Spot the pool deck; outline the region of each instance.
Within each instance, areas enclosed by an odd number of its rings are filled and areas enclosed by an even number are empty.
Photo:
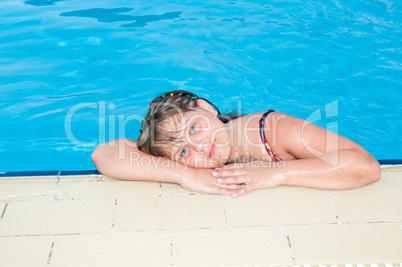
[[[226,196],[198,194],[183,189],[175,184],[123,181],[117,180],[101,175],[22,177],[0,177],[0,266],[196,266],[316,266],[320,265],[357,266],[402,266],[402,165],[390,166],[382,165],[382,179],[376,183],[363,188],[346,191],[333,191],[288,187],[256,191],[238,198]]]

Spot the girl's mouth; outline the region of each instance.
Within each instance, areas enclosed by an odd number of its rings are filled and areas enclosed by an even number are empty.
[[[209,156],[210,158],[214,155],[216,147],[216,142],[213,142],[211,148],[210,153],[209,151]]]

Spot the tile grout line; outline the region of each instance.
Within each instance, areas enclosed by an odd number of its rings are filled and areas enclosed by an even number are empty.
[[[55,199],[56,191],[58,185],[60,181],[60,175],[61,171],[60,170],[57,176],[57,181],[56,181],[54,189],[51,200],[52,201]]]
[[[9,204],[8,200],[5,204],[3,211],[0,217],[0,222],[1,222],[5,213],[8,206],[8,202]]]
[[[50,263],[54,247],[56,236],[55,236],[52,243],[49,254],[47,264],[46,266],[48,267]]]
[[[222,194],[221,198],[222,196],[222,203],[223,213],[225,228],[228,228],[226,213],[225,203],[224,201],[224,197]]]
[[[112,231],[111,231],[113,234],[114,230],[115,222],[117,207],[117,197],[115,200],[115,204],[113,217],[112,224]]]
[[[173,232],[174,231],[170,230],[170,245],[171,249],[170,253],[171,261],[171,267],[173,267]]]
[[[326,190],[327,192],[327,194],[329,198],[331,205],[335,214],[337,222],[337,224],[341,224],[341,222],[338,215],[332,199],[330,194],[328,190]]]
[[[293,250],[290,239],[286,225],[285,223],[283,226],[284,227],[287,239],[290,250],[291,256],[293,261],[293,265],[296,266],[296,263],[294,255]]]

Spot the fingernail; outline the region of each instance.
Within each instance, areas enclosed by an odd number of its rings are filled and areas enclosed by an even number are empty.
[[[219,172],[216,171],[212,172],[212,175],[216,177],[217,175],[218,177],[218,173]]]
[[[223,180],[220,178],[218,179],[217,180],[218,183],[222,183]]]
[[[236,193],[232,193],[231,196],[233,197],[237,197],[237,194]]]

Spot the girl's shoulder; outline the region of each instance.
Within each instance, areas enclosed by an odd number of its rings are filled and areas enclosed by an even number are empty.
[[[261,112],[257,112],[245,115],[237,118],[232,121],[232,122],[236,124],[240,124],[243,128],[251,128],[260,127],[260,120],[264,119],[263,120],[264,124],[264,128],[271,128],[273,124],[275,124],[287,117],[288,115],[285,114],[280,112],[271,112],[266,116],[264,116],[266,112],[267,111],[263,111]]]
[[[250,119],[256,119],[260,120],[266,112],[267,111],[263,111],[261,112],[257,112],[242,116],[241,118]],[[278,115],[282,116],[286,116],[287,115],[281,112],[277,112],[273,111],[268,114],[265,119],[268,117],[272,117],[273,115],[278,116]]]

